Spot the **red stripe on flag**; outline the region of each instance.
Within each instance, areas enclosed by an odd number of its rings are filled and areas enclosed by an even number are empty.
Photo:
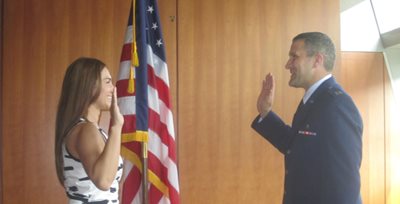
[[[149,191],[149,203],[152,204],[159,204],[159,202],[163,195],[161,191],[160,191],[153,185],[151,185]]]
[[[176,163],[175,142],[173,138],[169,135],[168,130],[166,124],[162,123],[160,120],[159,114],[151,109],[149,109],[149,129],[150,129],[156,133],[160,138],[163,144],[164,144],[169,147],[168,148],[169,153],[168,151],[169,156],[174,163]]]
[[[131,60],[131,43],[128,43],[124,44],[122,50],[120,62],[121,60],[121,62]]]
[[[124,123],[122,129],[122,133],[132,133],[136,131],[136,115],[124,115]]]
[[[165,82],[154,73],[154,68],[150,65],[148,65],[148,81],[149,85],[158,91],[159,99],[163,101],[168,108],[171,109],[169,97],[170,93],[169,92],[169,88],[167,84],[165,84]]]
[[[163,165],[162,164],[158,159],[159,158],[155,157],[151,152],[147,155],[149,155],[148,159],[149,163],[149,169],[153,171],[168,188],[169,194],[170,200],[171,198],[171,203],[178,204],[179,202],[179,194],[169,181],[168,177],[168,173],[169,169]]]
[[[130,189],[128,190],[124,190],[122,194],[122,203],[131,203],[131,202],[135,196],[135,195],[139,190],[141,182],[141,174],[138,168],[134,166],[132,168],[124,182],[123,187],[123,189]],[[136,192],[135,193],[131,193],[134,192]]]
[[[117,96],[119,97],[132,96],[136,95],[136,88],[135,91],[132,93],[128,93],[128,91],[129,79],[121,79],[116,82],[117,92]]]
[[[179,192],[168,182],[169,193],[170,203],[177,204],[179,204]]]
[[[141,142],[139,142],[133,141],[135,142],[130,142],[122,143],[122,145],[134,153],[140,158],[142,157],[141,154],[142,156],[141,146]]]
[[[165,184],[167,184],[168,176],[168,170],[161,162],[153,153],[149,152],[148,155],[148,165],[149,169],[153,171],[153,173],[157,175],[161,181]],[[160,156],[162,156],[161,154]]]

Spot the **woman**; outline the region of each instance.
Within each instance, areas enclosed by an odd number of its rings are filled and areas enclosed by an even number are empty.
[[[122,173],[122,160],[120,156],[120,150],[121,140],[120,136],[122,127],[124,120],[117,105],[116,93],[116,89],[113,85],[110,73],[103,62],[92,58],[79,58],[70,65],[67,70],[64,79],[56,119],[56,125],[55,152],[57,175],[60,182],[65,188],[70,204],[91,203],[119,203],[118,197],[119,183]],[[101,111],[110,110],[111,121],[109,131],[109,136],[97,125],[101,115]]]

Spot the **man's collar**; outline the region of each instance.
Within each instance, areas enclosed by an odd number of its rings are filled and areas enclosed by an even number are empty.
[[[305,93],[303,97],[303,104],[307,104],[306,103],[311,96],[320,85],[327,80],[332,77],[332,74],[329,74],[327,75],[315,83],[311,86],[310,87]]]

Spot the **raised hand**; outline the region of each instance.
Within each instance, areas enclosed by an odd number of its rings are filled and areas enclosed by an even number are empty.
[[[270,73],[268,73],[263,81],[262,88],[259,96],[257,102],[257,109],[260,114],[260,115],[262,118],[264,117],[271,111],[273,103],[274,98],[275,86],[274,78],[272,74]]]
[[[111,125],[114,126],[114,125],[121,126],[122,126],[124,122],[124,118],[120,111],[120,110],[117,103],[117,91],[115,86],[114,88],[112,102],[110,110],[111,121]]]

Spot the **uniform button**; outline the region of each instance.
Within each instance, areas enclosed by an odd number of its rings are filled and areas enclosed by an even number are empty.
[[[310,127],[310,125],[308,123],[306,126],[306,129],[309,129]]]
[[[287,151],[288,156],[291,152],[290,148],[288,151],[287,149]]]
[[[289,172],[288,170],[285,170],[285,171],[286,176]]]

